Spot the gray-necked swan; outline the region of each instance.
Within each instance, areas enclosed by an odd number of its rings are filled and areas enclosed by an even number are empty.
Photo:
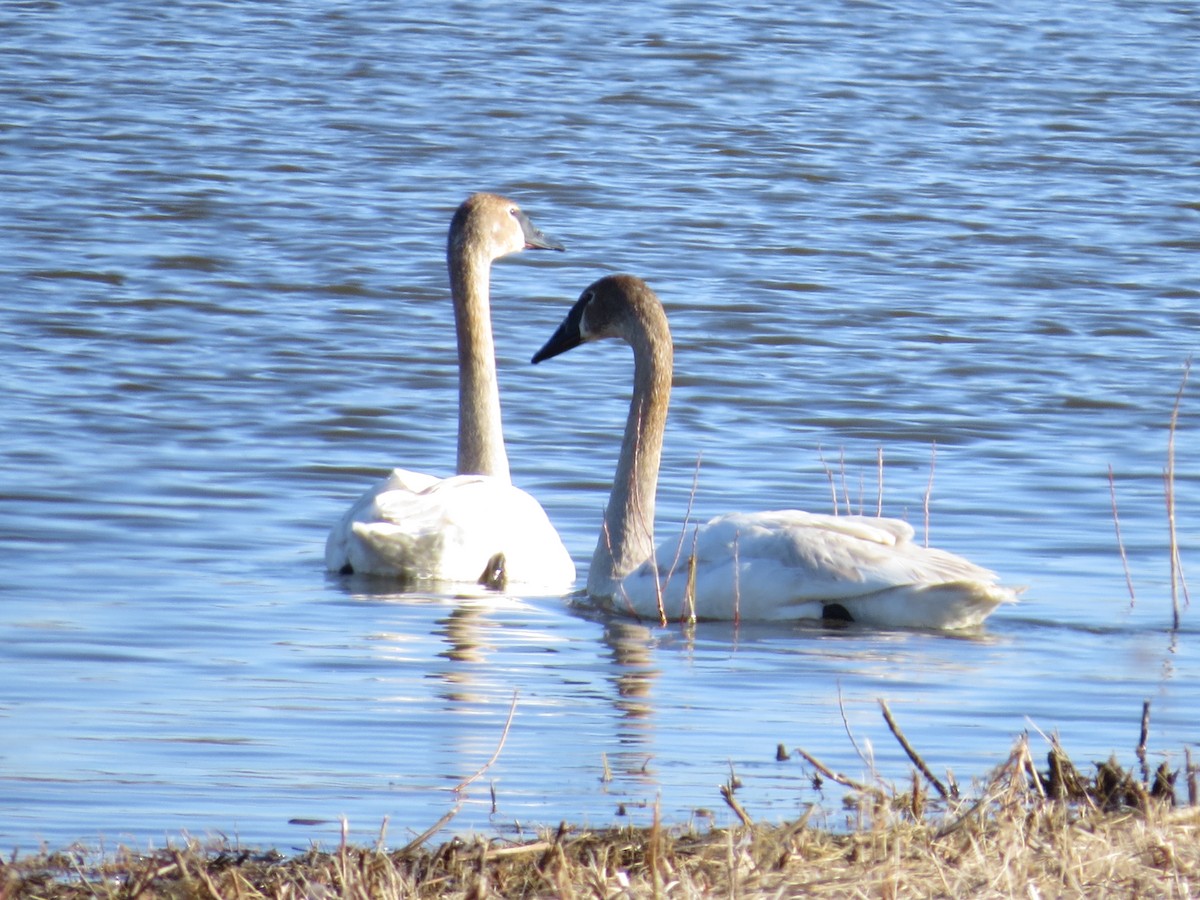
[[[540,504],[529,494],[512,485],[503,437],[490,312],[490,271],[493,260],[524,249],[563,249],[561,244],[542,233],[513,201],[494,194],[476,193],[459,206],[449,228],[447,257],[457,333],[459,384],[457,475],[443,478],[398,468],[362,496],[332,529],[326,544],[326,567],[337,573],[394,576],[407,584],[433,582],[508,584],[527,592],[561,593],[571,589],[575,578],[574,564]]]
[[[834,516],[787,510],[727,515],[715,518],[683,537],[682,553],[677,553],[678,539],[666,541],[655,551],[653,536],[656,487],[672,377],[673,349],[665,312],[657,296],[644,281],[629,275],[610,275],[595,282],[583,292],[553,336],[531,360],[536,364],[590,341],[613,337],[631,344],[634,357],[633,393],[614,481],[590,569],[586,593],[609,610],[655,620],[688,617],[717,620],[849,619],[869,626],[956,629],[978,626],[999,604],[1016,600],[1015,591],[999,585],[995,574],[953,554],[912,543],[913,528],[901,520],[860,516]]]

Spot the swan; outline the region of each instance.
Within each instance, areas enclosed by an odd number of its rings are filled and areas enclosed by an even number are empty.
[[[665,310],[647,283],[631,275],[610,275],[595,282],[583,292],[552,337],[531,359],[535,365],[587,342],[614,337],[631,344],[634,357],[633,393],[616,471],[587,580],[587,596],[610,611],[665,622],[669,619],[760,620],[838,619],[870,626],[956,630],[977,626],[1000,604],[1015,601],[1017,593],[998,584],[996,574],[951,553],[914,544],[912,526],[898,519],[814,514],[795,509],[722,515],[655,549],[653,539],[656,488],[672,377],[673,351]]]
[[[448,231],[447,260],[456,323],[459,375],[457,474],[443,478],[398,468],[362,496],[331,530],[326,543],[326,568],[340,574],[394,576],[410,586],[429,582],[476,583],[492,588],[519,586],[527,593],[565,593],[574,585],[575,565],[539,502],[512,484],[503,437],[489,301],[490,268],[493,260],[524,249],[564,249],[560,243],[542,233],[513,201],[493,193],[475,193],[457,208]]]

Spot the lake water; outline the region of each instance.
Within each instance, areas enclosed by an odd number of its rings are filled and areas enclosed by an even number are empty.
[[[0,349],[0,846],[158,844],[187,832],[288,849],[336,842],[343,815],[355,840],[404,842],[462,803],[446,833],[649,822],[656,802],[670,823],[733,822],[717,788],[736,772],[741,804],[758,819],[783,819],[819,802],[832,825],[842,817],[837,791],[814,789],[806,763],[775,760],[777,744],[802,748],[844,773],[906,783],[911,769],[878,713],[881,698],[934,769],[968,782],[1002,761],[1021,731],[1057,733],[1076,762],[1133,757],[1143,701],[1151,700],[1150,760],[1178,766],[1200,739],[1196,609],[1173,634],[1165,486],[1170,418],[1186,361],[1200,343],[1200,12],[1161,2],[819,3],[796,13],[740,3],[450,3],[407,14],[398,3],[42,2],[0,7]],[[445,231],[455,205],[481,188],[510,194],[568,253],[520,255],[495,266],[492,303],[513,478],[543,502],[585,577],[629,399],[630,354],[610,343],[534,368],[527,363],[585,285],[608,270],[641,274],[665,299],[676,342],[676,379],[659,500],[660,537],[682,521],[700,457],[695,515],[795,506],[829,512],[831,469],[844,504],[874,510],[882,449],[884,512],[909,519],[935,543],[995,569],[1028,591],[971,637],[793,627],[651,627],[588,616],[553,597],[472,602],[396,593],[324,574],[324,534],[355,497],[391,465],[448,473],[454,464],[456,376],[444,257]],[[1200,400],[1193,381],[1182,394],[1175,443],[1175,504],[1183,568],[1200,563]],[[1112,466],[1134,603],[1117,544],[1107,471]],[[511,726],[497,759],[457,800],[453,788],[494,756],[516,696]]]

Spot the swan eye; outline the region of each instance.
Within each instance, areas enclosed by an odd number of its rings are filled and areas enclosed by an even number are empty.
[[[515,218],[519,218],[520,211],[516,206],[510,208],[509,212],[511,216]]]
[[[573,305],[568,315],[567,323],[575,330],[581,341],[588,341],[593,330],[590,326],[589,320],[593,315],[592,302],[595,297],[594,291],[589,288],[584,291]]]

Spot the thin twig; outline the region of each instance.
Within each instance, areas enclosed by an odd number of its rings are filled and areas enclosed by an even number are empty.
[[[554,847],[553,842],[541,840],[534,843],[496,848],[488,848],[485,853],[485,857],[488,861],[498,859],[539,852],[544,852]]]
[[[817,447],[819,459],[826,474],[830,489],[834,516],[839,516],[839,503],[837,493],[836,485],[833,473],[826,461],[824,457],[821,445],[818,443]]]
[[[1172,609],[1172,630],[1177,631],[1180,626],[1181,619],[1179,601],[1177,569],[1178,563],[1178,555],[1175,528],[1174,494],[1172,480],[1172,475],[1169,465],[1163,472],[1163,484],[1169,535],[1169,563]]]
[[[643,520],[640,524],[644,530],[648,532],[651,551],[650,561],[655,575],[656,600],[658,609],[660,626],[666,626],[667,620],[665,613],[663,594],[663,586],[659,576],[660,571],[657,558],[657,549],[654,539],[654,523],[652,513],[647,523],[638,479],[634,478],[631,499],[632,503],[638,514],[638,518]],[[637,472],[638,464],[638,456],[641,450],[640,440],[634,444],[634,456],[633,471]],[[644,407],[639,406],[637,421],[638,423],[637,434],[641,433],[641,424]],[[668,581],[673,572],[673,568],[668,574]],[[625,534],[625,540],[629,541],[629,535]]]
[[[882,517],[883,492],[884,488],[884,470],[883,461],[884,457],[882,445],[877,446],[877,483],[878,487],[877,494],[877,500],[876,517]]]
[[[837,699],[839,711],[845,732],[860,761],[867,767],[873,771],[874,769],[874,761],[868,759],[857,742],[851,730],[846,713],[843,698],[840,680],[837,681]]]
[[[735,627],[740,625],[740,561],[739,557],[740,537],[740,530],[735,530],[733,549],[734,602],[734,621]]]
[[[1146,758],[1147,754],[1147,746],[1150,717],[1151,702],[1147,699],[1143,703],[1139,742],[1136,749],[1136,754],[1142,768],[1143,779],[1148,781],[1149,777]]]
[[[1173,628],[1177,631],[1180,625],[1179,592],[1181,586],[1184,595],[1185,603],[1190,606],[1190,600],[1183,574],[1179,551],[1175,515],[1174,479],[1175,471],[1175,437],[1179,411],[1183,394],[1190,372],[1193,357],[1189,356],[1185,363],[1181,383],[1176,395],[1169,424],[1167,469],[1164,475],[1165,483],[1169,532],[1171,588],[1173,615]]]
[[[823,775],[834,782],[861,792],[880,796],[884,794],[879,788],[858,782],[840,773],[834,772],[810,754],[801,748],[796,748],[796,752]]]
[[[625,586],[624,579],[617,581],[616,587],[624,601],[628,614],[635,619],[641,621]],[[605,517],[602,521],[602,534],[609,557],[615,561],[612,551],[611,533],[609,529],[607,520]],[[655,573],[657,594],[660,613],[662,609],[661,587],[657,579],[657,569]],[[664,619],[661,624],[666,624]]]
[[[698,529],[693,529],[692,549],[687,561],[687,575],[684,594],[684,607],[682,611],[683,620],[688,624],[695,624],[696,620],[695,592],[696,588],[697,560],[696,553]]]
[[[384,849],[386,841],[387,830],[389,822],[389,816],[385,815],[382,820],[376,842],[376,848],[377,852],[382,852]]]
[[[652,880],[653,888],[653,896],[657,899],[660,895],[661,888],[666,879],[660,869],[661,814],[660,805],[660,798],[656,796],[653,809],[653,815],[650,833],[646,845],[646,866]]]
[[[936,459],[936,440],[931,443],[931,457],[929,478],[924,496],[923,504],[924,516],[924,543],[927,548],[929,544],[930,516],[930,500],[934,478]]]
[[[509,712],[499,740],[495,750],[489,760],[474,774],[465,779],[453,788],[454,793],[459,793],[466,787],[482,776],[495,762],[498,758],[506,741],[512,722],[517,704],[518,692],[514,690]]]
[[[727,784],[722,784],[719,789],[722,797],[739,818],[744,826],[753,826],[753,820],[734,795],[731,787]]]
[[[880,704],[886,723],[908,756],[943,799],[949,798],[949,793],[940,780],[936,778],[924,761],[907,740],[894,719],[885,700],[879,699]]]
[[[1115,487],[1115,479],[1111,462],[1108,467],[1108,477],[1113,517],[1118,547],[1131,600],[1131,606],[1135,605],[1136,599],[1126,553],[1123,543],[1120,526]]]
[[[667,578],[668,582],[672,576],[680,559],[685,535],[690,523],[694,500],[698,489],[698,481],[702,458],[702,454],[698,454],[694,470],[692,483],[685,512],[685,516],[680,531],[675,554],[668,572]],[[693,536],[693,551],[695,546],[695,540]]]
[[[1184,750],[1185,758],[1185,765],[1188,800],[1189,806],[1194,807],[1200,802],[1200,792],[1197,780],[1198,768],[1193,762],[1190,747],[1185,746]]]
[[[844,445],[839,452],[839,463],[840,477],[846,512],[848,516],[853,514],[853,509],[846,479],[845,450]]]
[[[1042,783],[1042,779],[1037,770],[1029,746],[1028,732],[1021,734],[1019,744],[1023,760],[1024,768],[1041,799],[1046,799],[1046,794]]]
[[[1000,797],[1000,792],[993,786],[986,792],[964,813],[958,818],[945,825],[935,833],[934,839],[940,839],[951,835],[958,831],[988,806]]]
[[[658,564],[654,539],[654,524],[652,515],[649,522],[642,521],[641,526],[649,534],[650,554],[649,561],[653,568],[655,591],[660,626],[664,626],[668,623],[665,614],[663,598],[663,587]],[[615,568],[617,561],[613,553],[612,537],[607,520],[608,507],[606,505],[604,518],[602,522],[602,534],[609,557]],[[628,612],[635,619],[642,621],[627,591],[623,575],[616,586],[623,598]],[[630,496],[630,503],[641,518],[645,518],[637,479],[633,479],[633,491]],[[637,470],[637,456],[641,442],[634,442],[634,470]],[[637,420],[640,425],[642,411],[640,407]],[[627,533],[623,537],[627,541],[631,536]]]
[[[1001,782],[1007,772],[1008,776],[1007,792],[1011,793],[1013,786],[1013,775],[1032,765],[1032,759],[1029,753],[1027,737],[1023,736],[1020,743],[1013,749],[1008,758],[999,768],[986,786],[982,796],[964,813],[955,820],[942,827],[935,835],[935,839],[940,839],[953,834],[1003,796],[1006,791]]]
[[[453,819],[461,809],[462,805],[461,798],[456,805],[431,826],[399,850],[398,855],[402,856],[415,850]]]

